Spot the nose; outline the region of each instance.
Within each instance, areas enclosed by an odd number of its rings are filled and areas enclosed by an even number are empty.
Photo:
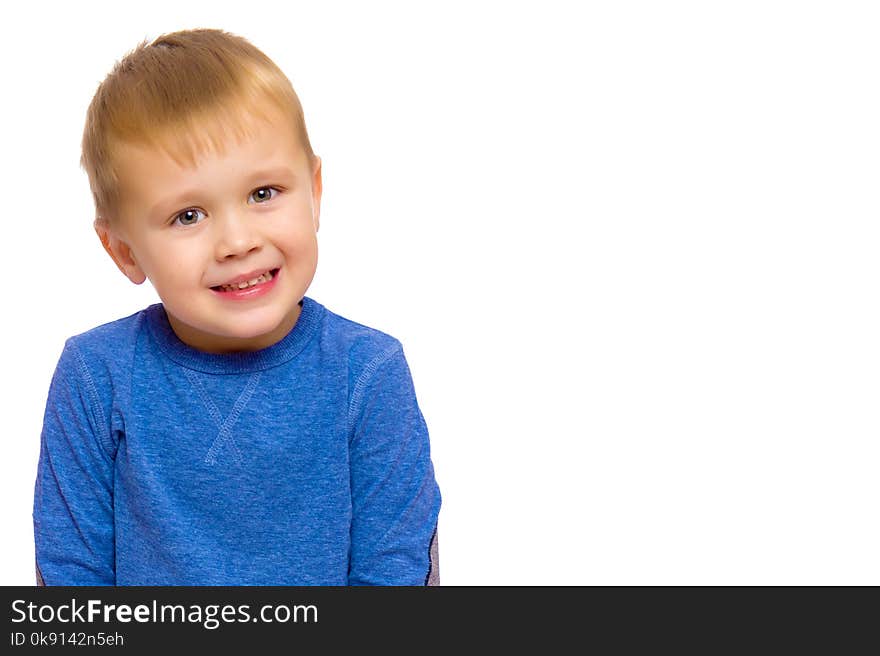
[[[214,222],[217,230],[215,252],[217,260],[222,260],[234,257],[244,256],[260,247],[261,243],[261,238],[253,216],[249,216],[244,212],[228,212]]]

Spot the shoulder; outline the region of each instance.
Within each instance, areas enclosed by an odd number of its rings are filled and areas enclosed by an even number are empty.
[[[65,389],[76,392],[82,400],[83,406],[91,409],[93,427],[109,454],[114,454],[118,434],[121,430],[130,392],[130,381],[138,338],[144,326],[149,307],[130,315],[98,326],[67,338],[53,378]]]
[[[120,367],[124,370],[129,368],[138,338],[145,325],[147,313],[157,306],[153,305],[122,318],[102,324],[68,338],[65,343],[64,351],[76,355],[83,365],[89,367],[112,369]]]
[[[322,344],[325,348],[332,348],[345,357],[350,371],[361,373],[376,366],[396,353],[403,350],[401,342],[394,336],[378,328],[361,323],[324,308],[324,319],[321,332]]]
[[[126,397],[129,385],[139,338],[145,328],[148,313],[158,306],[153,305],[125,317],[99,325],[93,328],[70,337],[65,341],[64,348],[59,361],[59,368],[67,370],[98,398],[94,400],[108,407],[112,402],[111,397]]]

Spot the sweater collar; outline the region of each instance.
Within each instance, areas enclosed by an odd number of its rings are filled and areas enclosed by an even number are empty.
[[[301,302],[302,310],[295,325],[285,337],[271,346],[255,351],[243,351],[223,354],[200,351],[183,342],[173,331],[162,303],[157,303],[146,308],[147,323],[152,337],[166,356],[178,364],[191,369],[209,373],[226,374],[237,374],[264,370],[287,362],[300,353],[316,331],[323,317],[325,309],[321,304],[305,295]]]

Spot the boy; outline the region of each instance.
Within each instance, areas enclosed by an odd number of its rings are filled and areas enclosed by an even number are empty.
[[[122,59],[99,87],[87,112],[82,159],[96,203],[95,229],[108,255],[135,285],[149,278],[162,303],[67,339],[52,380],[44,418],[33,511],[38,585],[438,585],[436,529],[441,500],[430,457],[428,434],[400,342],[389,335],[341,317],[305,295],[316,271],[322,161],[311,150],[299,101],[286,76],[261,52],[244,39],[219,30],[199,29],[163,35],[147,46],[146,40]]]

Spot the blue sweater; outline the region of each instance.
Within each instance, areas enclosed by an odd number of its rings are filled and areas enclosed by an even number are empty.
[[[33,509],[38,582],[48,585],[420,585],[436,583],[436,531],[441,500],[430,456],[428,431],[420,410],[401,343],[389,335],[338,316],[307,296],[296,325],[282,340],[262,350],[227,354],[204,353],[185,344],[173,333],[162,303],[67,339],[51,382],[44,417]]]

